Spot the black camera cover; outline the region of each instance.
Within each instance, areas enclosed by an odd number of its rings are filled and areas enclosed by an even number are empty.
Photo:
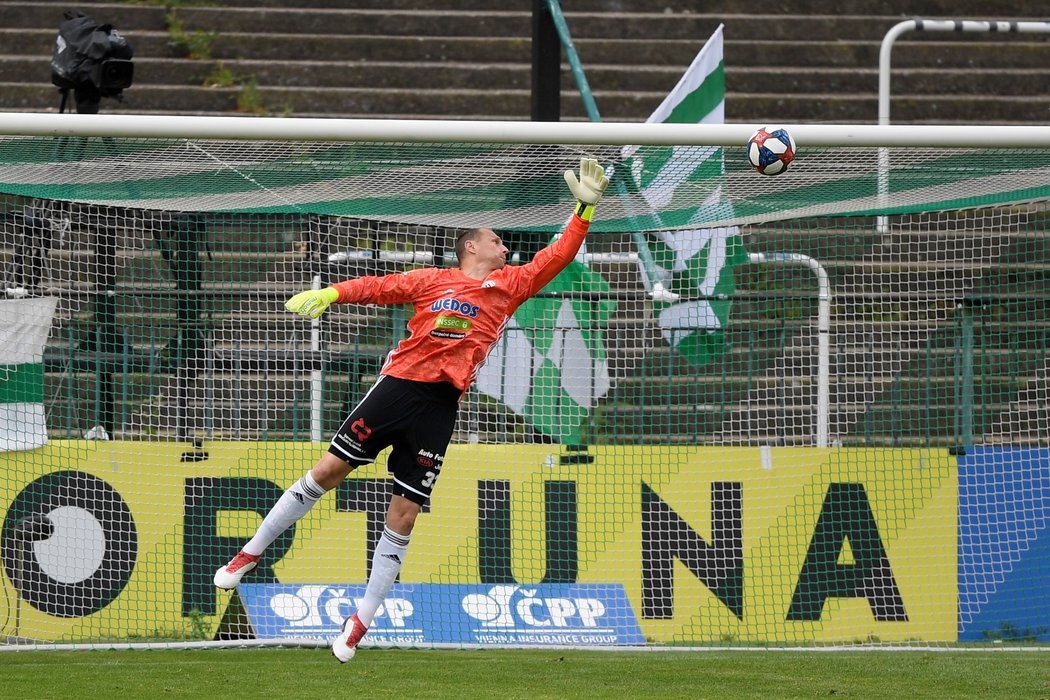
[[[95,92],[102,97],[119,97],[123,89],[131,86],[133,77],[132,49],[126,39],[109,24],[100,24],[83,13],[65,12],[65,20],[60,25],[51,62],[52,83],[61,88]]]

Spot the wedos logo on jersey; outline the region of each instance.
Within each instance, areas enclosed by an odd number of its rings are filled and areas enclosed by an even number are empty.
[[[480,310],[478,306],[452,298],[445,298],[431,303],[430,310],[435,312],[444,311],[451,311],[472,318],[476,318]]]

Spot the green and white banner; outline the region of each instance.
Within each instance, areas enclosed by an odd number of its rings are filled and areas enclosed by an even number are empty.
[[[587,292],[586,297],[599,296],[610,291],[604,278],[576,259],[542,290],[545,296],[534,297],[523,304],[509,321],[501,340],[476,378],[476,386],[480,392],[498,400],[523,417],[537,430],[562,443],[575,443],[581,441],[581,426],[597,402],[610,388],[609,367],[600,329],[606,326],[616,307],[615,302],[605,297],[593,301],[586,298],[563,298],[558,293]]]
[[[671,292],[654,296],[654,310],[664,339],[693,366],[701,367],[724,348],[724,327],[728,320],[731,296],[735,290],[733,267],[747,260],[739,228],[732,226],[652,232],[647,236],[656,270],[642,272],[649,290]],[[667,223],[661,215],[678,190],[704,184],[710,191],[700,211],[725,210],[723,218],[732,219],[732,206],[723,194],[721,185],[725,180],[723,149],[704,147],[669,147],[640,155],[628,152],[635,183],[652,210],[652,219],[664,227]],[[720,124],[724,122],[725,100],[722,26],[720,25],[696,57],[677,85],[646,121],[650,123],[677,123]]]
[[[57,299],[52,297],[0,300],[0,451],[24,450],[40,447],[47,443],[46,421],[44,408],[43,363],[43,352],[51,327]]]

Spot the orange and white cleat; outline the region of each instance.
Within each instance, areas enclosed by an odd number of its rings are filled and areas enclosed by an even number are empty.
[[[353,659],[356,653],[356,647],[368,630],[361,622],[355,613],[344,621],[341,634],[336,637],[332,645],[333,655],[342,663],[346,663]]]
[[[257,567],[261,555],[251,555],[242,550],[225,566],[217,570],[214,579],[214,585],[221,589],[230,590],[237,587],[244,575]]]

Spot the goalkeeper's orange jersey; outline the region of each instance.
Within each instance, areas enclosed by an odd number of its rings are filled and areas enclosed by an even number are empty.
[[[336,303],[393,304],[414,304],[415,314],[408,324],[409,336],[390,352],[381,373],[399,378],[424,382],[450,382],[465,393],[516,309],[550,282],[577,255],[590,224],[574,214],[560,238],[536,254],[530,263],[519,266],[508,265],[480,280],[468,277],[458,268],[424,268],[393,275],[360,277],[331,285],[340,293]]]

